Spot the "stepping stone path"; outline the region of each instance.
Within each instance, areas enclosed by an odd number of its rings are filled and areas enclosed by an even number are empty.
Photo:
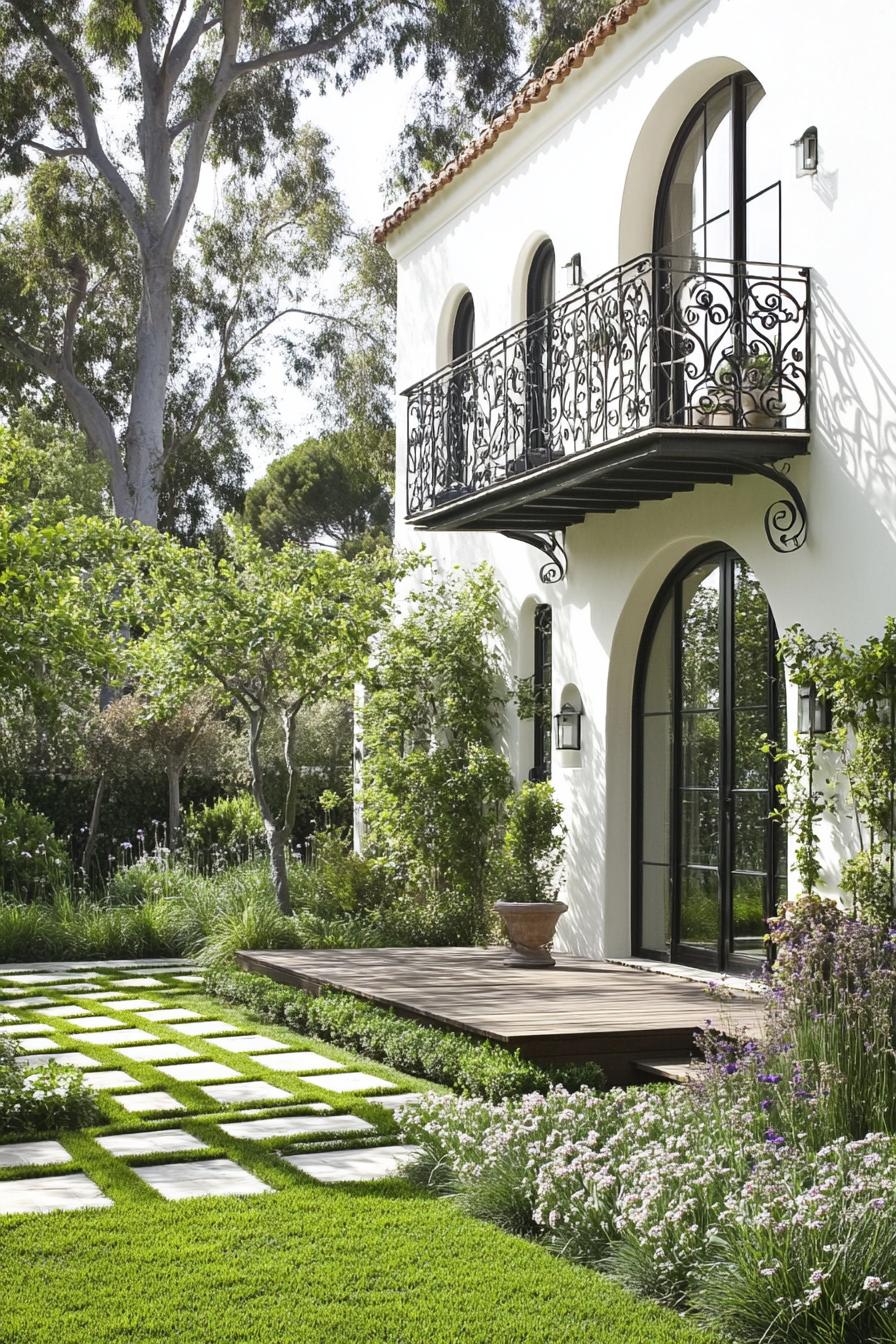
[[[166,1201],[212,1196],[273,1194],[273,1187],[248,1170],[251,1159],[226,1156],[229,1145],[249,1142],[302,1176],[325,1182],[373,1180],[395,1175],[415,1150],[403,1144],[377,1144],[379,1132],[394,1132],[389,1114],[420,1097],[373,1073],[353,1069],[319,1051],[293,1048],[289,1042],[175,1004],[204,981],[186,961],[107,963],[68,962],[0,968],[0,1030],[21,1048],[16,1063],[25,1070],[53,1063],[82,1070],[85,1084],[100,1094],[107,1120],[80,1140],[76,1160],[61,1142],[0,1137],[0,1226],[3,1215],[113,1206],[113,1200],[92,1177],[103,1181],[103,1165],[92,1166],[84,1144],[94,1143],[116,1162],[131,1163],[134,1174]],[[351,1113],[352,1094],[385,1108],[384,1119],[376,1123]],[[318,1089],[347,1096],[337,1104],[307,1098]],[[128,996],[129,990],[156,990],[169,1001]],[[369,1136],[370,1146],[351,1148],[349,1136]],[[129,1062],[136,1072],[110,1066],[114,1054]],[[147,1163],[146,1159],[169,1154],[178,1160]],[[84,1162],[85,1171],[51,1171]],[[101,1060],[80,1050],[80,1046],[97,1048]],[[156,1116],[173,1116],[168,1126]]]

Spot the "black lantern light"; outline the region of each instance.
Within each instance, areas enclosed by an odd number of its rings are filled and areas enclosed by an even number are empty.
[[[567,275],[567,282],[570,288],[576,287],[582,284],[582,278],[583,276],[581,254],[577,252],[571,256],[568,262],[564,263],[563,268]]]
[[[559,751],[579,751],[581,747],[581,728],[582,710],[577,708],[569,702],[565,702],[558,713],[554,716],[555,730],[555,748]]]
[[[793,144],[796,151],[796,172],[798,177],[815,174],[818,170],[818,135],[816,126],[809,126]]]
[[[821,735],[830,732],[832,722],[830,704],[824,697],[819,694],[815,683],[811,682],[798,687],[798,702],[797,731],[802,734]]]

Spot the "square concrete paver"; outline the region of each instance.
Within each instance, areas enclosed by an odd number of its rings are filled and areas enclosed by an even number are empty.
[[[370,1101],[379,1106],[381,1106],[394,1113],[404,1106],[420,1100],[423,1094],[411,1092],[387,1096],[370,1098]]]
[[[135,1174],[170,1201],[205,1196],[240,1195],[270,1192],[270,1187],[229,1159],[213,1159],[202,1161],[134,1167]]]
[[[11,1143],[0,1145],[0,1168],[8,1168],[22,1166],[61,1164],[71,1161],[71,1155],[60,1143],[53,1141],[32,1141]]]
[[[235,1053],[242,1053],[249,1054],[254,1051],[286,1051],[289,1047],[281,1042],[263,1035],[250,1035],[215,1038],[208,1038],[208,1044]]]
[[[204,984],[204,979],[202,976],[193,974],[189,974],[185,975],[175,975],[173,978],[179,982],[193,985],[194,984]]]
[[[136,1114],[149,1114],[155,1112],[186,1109],[185,1105],[164,1091],[151,1091],[140,1093],[117,1096],[114,1100],[129,1112]]]
[[[375,1129],[370,1123],[352,1115],[299,1115],[295,1116],[278,1116],[220,1124],[221,1130],[232,1137],[256,1141],[277,1137],[299,1136],[327,1132],[357,1132]]]
[[[120,998],[120,991],[103,990],[105,991],[97,991],[81,993],[78,997],[87,1000],[99,1002],[104,1000]]]
[[[420,1149],[407,1145],[391,1145],[382,1147],[299,1154],[285,1157],[285,1161],[298,1170],[322,1182],[361,1181],[374,1180],[396,1175],[404,1163],[419,1154]]]
[[[64,1175],[15,1179],[0,1182],[0,1214],[43,1213],[59,1210],[76,1209],[91,1207],[111,1207],[112,1200],[103,1195],[98,1186],[81,1172]]]
[[[54,1006],[40,1010],[40,1016],[45,1017],[71,1019],[90,1015],[90,1010],[86,1008],[76,1005],[56,1005]]]
[[[86,980],[86,982],[68,983],[48,987],[62,994],[69,995],[78,995],[80,998],[84,993],[92,991],[96,988],[95,983]]]
[[[253,1061],[273,1070],[295,1072],[299,1073],[311,1070],[341,1070],[345,1067],[336,1061],[312,1051],[290,1051],[276,1056],[253,1056]]]
[[[133,977],[118,979],[114,982],[117,987],[122,989],[126,988],[130,989],[153,988],[162,986],[164,982],[152,976]]]
[[[104,1030],[79,1033],[74,1038],[78,1043],[82,1042],[112,1046],[136,1045],[137,1044],[158,1041],[158,1037],[151,1033],[139,1028],[124,1028],[120,1030]]]
[[[190,1082],[209,1082],[231,1078],[240,1078],[241,1074],[236,1070],[228,1066],[211,1061],[201,1061],[203,1062],[175,1064],[167,1066],[160,1066],[159,1071],[177,1081]]]
[[[32,1036],[30,1037],[23,1037],[16,1040],[16,1044],[22,1051],[50,1051],[59,1050],[59,1042],[46,1036]]]
[[[170,1043],[160,1042],[156,1044],[134,1046],[125,1048],[117,1048],[117,1053],[133,1061],[151,1063],[165,1060],[169,1061],[200,1058],[197,1052],[177,1043]]]
[[[170,1008],[163,1008],[139,1012],[137,1015],[153,1022],[179,1022],[191,1020],[198,1020],[201,1016],[196,1012],[188,1009]]]
[[[78,1051],[69,1051],[59,1052],[57,1044],[56,1053],[47,1053],[31,1054],[19,1057],[15,1061],[19,1067],[42,1067],[51,1062],[68,1067],[73,1067],[85,1070],[102,1068],[101,1062]]]
[[[344,1093],[365,1091],[375,1089],[383,1092],[396,1089],[396,1084],[387,1081],[370,1074],[362,1072],[346,1072],[326,1075],[318,1075],[308,1078],[308,1082],[329,1091]]]
[[[182,1129],[171,1129],[143,1131],[138,1133],[114,1135],[97,1138],[97,1143],[112,1155],[124,1158],[153,1153],[172,1153],[191,1150],[205,1150],[209,1145]]]
[[[22,1008],[26,1009],[37,1008],[47,1005],[53,1005],[57,1000],[44,996],[41,995],[10,999],[5,1002],[5,1007],[12,1008]]]
[[[238,1033],[241,1029],[230,1023],[218,1020],[201,1020],[172,1024],[172,1029],[182,1034],[199,1037],[214,1036],[222,1032]]]
[[[3,978],[14,984],[23,986],[36,985],[58,985],[63,992],[67,983],[82,981],[96,977],[97,972],[89,973],[78,971],[74,972],[41,972],[8,974]]]
[[[158,1001],[142,998],[127,998],[121,999],[116,997],[106,1002],[105,1006],[113,1011],[125,1011],[134,1012],[146,1009],[153,1009],[161,1006]]]
[[[102,1031],[103,1036],[108,1034],[105,1029],[110,1028],[119,1028],[126,1029],[125,1024],[121,1019],[102,1014],[88,1014],[87,1016],[72,1020],[76,1030],[85,1032],[91,1030]]]
[[[46,1031],[54,1030],[54,1028],[43,1024],[27,1023],[20,1022],[12,1025],[4,1024],[0,1026],[0,1034],[11,1036],[20,1036],[27,1035],[34,1032],[39,1029]]]
[[[218,1102],[225,1104],[241,1104],[267,1100],[290,1099],[290,1094],[282,1089],[263,1081],[246,1081],[241,1083],[226,1084],[219,1086],[204,1086],[201,1090]]]
[[[124,1071],[116,1069],[109,1069],[85,1074],[85,1082],[95,1090],[109,1090],[119,1088],[126,1088],[139,1086],[138,1080]]]

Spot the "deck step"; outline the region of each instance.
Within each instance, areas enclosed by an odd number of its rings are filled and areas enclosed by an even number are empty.
[[[682,1083],[695,1076],[699,1061],[686,1057],[669,1058],[638,1058],[631,1061],[634,1070],[649,1079],[678,1083]]]

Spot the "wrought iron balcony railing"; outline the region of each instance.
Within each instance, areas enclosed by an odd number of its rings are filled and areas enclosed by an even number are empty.
[[[642,431],[675,429],[731,431],[733,436],[788,430],[808,431],[809,385],[809,271],[803,268],[670,257],[647,253],[586,285],[408,389],[408,450],[407,513],[412,518],[574,455],[609,446]]]

